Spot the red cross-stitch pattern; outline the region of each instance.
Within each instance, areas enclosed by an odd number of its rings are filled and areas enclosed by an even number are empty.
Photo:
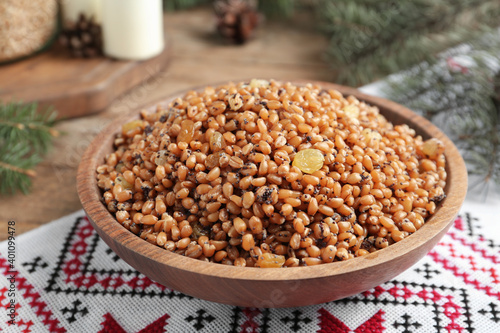
[[[87,289],[100,286],[106,289],[116,290],[125,285],[135,290],[144,290],[153,285],[161,290],[166,290],[165,286],[161,285],[142,275],[133,277],[127,281],[123,279],[120,275],[113,275],[103,276],[83,271],[84,266],[83,261],[88,252],[89,240],[94,234],[94,230],[87,218],[84,218],[78,227],[75,239],[71,246],[69,251],[71,256],[63,265],[62,269],[66,276],[65,282],[73,284],[78,288],[83,286]]]
[[[348,333],[352,332],[357,333],[379,333],[384,332],[384,328],[383,324],[384,320],[383,316],[385,311],[380,310],[371,317],[366,321],[355,329],[352,330],[340,320],[323,308],[318,310],[320,322],[319,324],[320,328],[317,332],[320,333]]]
[[[15,273],[17,286],[18,290],[34,311],[37,316],[48,329],[50,332],[61,333],[66,332],[65,328],[61,327],[58,319],[54,317],[52,312],[46,303],[42,300],[40,295],[28,281],[16,271]],[[0,255],[0,272],[6,276],[9,271],[9,265],[6,259]]]
[[[258,309],[254,308],[246,308],[242,310],[246,317],[246,319],[241,326],[240,329],[242,333],[254,333],[258,332],[258,328],[259,326],[255,320],[256,316],[260,314],[262,312]]]
[[[31,327],[35,324],[30,320],[26,321],[26,322],[22,319],[20,319],[17,324],[19,329],[21,329],[21,333],[28,333],[32,332],[31,329]]]
[[[115,319],[110,313],[107,313],[103,316],[105,320],[101,323],[102,329],[97,333],[127,333],[122,327]],[[170,317],[167,313],[142,329],[138,333],[160,333],[166,330],[167,321]]]
[[[456,276],[462,279],[466,284],[473,285],[475,289],[483,291],[489,296],[492,296],[499,300],[500,300],[500,292],[496,291],[492,286],[486,285],[475,279],[470,276],[472,275],[468,273],[460,269],[460,268],[444,257],[440,256],[436,251],[431,251],[428,255],[432,257],[434,261],[442,265],[442,267],[452,272]],[[472,271],[474,269],[471,267]]]

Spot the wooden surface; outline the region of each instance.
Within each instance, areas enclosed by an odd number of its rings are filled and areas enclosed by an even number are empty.
[[[104,160],[104,156],[112,151],[112,144],[115,136],[121,129],[121,125],[132,118],[116,120],[92,142],[84,156],[78,172],[77,187],[83,206],[94,227],[107,244],[123,259],[136,269],[152,279],[168,287],[196,297],[217,302],[247,307],[282,307],[301,306],[326,302],[345,297],[367,290],[391,279],[411,266],[426,254],[442,237],[453,223],[465,198],[467,190],[467,173],[464,162],[455,146],[443,133],[428,121],[398,104],[379,98],[365,95],[353,89],[322,82],[316,82],[326,89],[337,89],[345,95],[354,95],[370,104],[378,106],[385,117],[395,124],[406,123],[426,139],[433,136],[439,139],[445,144],[446,169],[448,177],[445,192],[447,196],[439,205],[437,210],[421,229],[409,237],[382,250],[360,257],[341,262],[304,267],[264,269],[249,267],[243,268],[205,262],[172,253],[148,243],[125,229],[115,220],[100,201],[101,195],[97,185],[95,170]]]
[[[171,59],[169,67],[152,78],[147,70],[143,73],[144,82],[128,93],[119,97],[104,111],[94,115],[60,122],[56,129],[66,133],[56,139],[54,148],[36,169],[38,175],[33,181],[32,193],[26,196],[19,194],[13,197],[0,197],[0,225],[5,226],[8,220],[16,220],[16,231],[18,235],[80,209],[81,205],[76,192],[76,169],[86,148],[92,140],[105,126],[111,120],[122,114],[158,100],[177,91],[218,81],[236,80],[253,77],[273,77],[287,79],[330,80],[333,76],[329,67],[321,61],[328,41],[317,32],[316,24],[311,17],[298,18],[293,24],[269,21],[265,22],[256,32],[255,38],[244,45],[239,46],[227,45],[214,34],[215,26],[213,12],[210,7],[165,14],[166,35],[171,49]],[[0,231],[0,240],[6,239],[7,231]],[[12,78],[0,76],[1,85]]]
[[[37,101],[41,110],[51,106],[57,110],[59,119],[65,119],[87,115],[102,111],[110,105],[116,98],[142,82],[149,79],[165,69],[170,57],[170,50],[168,45],[160,55],[144,61],[131,61],[117,60],[104,57],[85,59],[71,57],[68,51],[55,43],[48,51],[22,61],[6,65],[0,66],[0,99],[5,102],[10,100],[27,102]]]

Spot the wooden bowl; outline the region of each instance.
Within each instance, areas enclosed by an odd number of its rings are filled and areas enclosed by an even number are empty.
[[[467,174],[464,162],[454,144],[437,128],[428,121],[402,106],[393,102],[364,94],[355,89],[324,82],[313,82],[327,89],[336,89],[345,95],[352,95],[372,105],[378,106],[382,114],[394,124],[406,123],[425,139],[435,136],[445,144],[446,169],[448,177],[445,192],[447,196],[439,205],[435,214],[415,233],[401,241],[379,251],[345,261],[306,267],[282,268],[268,268],[240,267],[204,262],[176,254],[149,243],[122,227],[108,211],[101,200],[101,194],[96,182],[96,167],[103,163],[105,155],[111,152],[115,135],[121,131],[121,125],[139,117],[138,113],[115,121],[94,139],[83,156],[77,175],[77,189],[83,207],[92,224],[102,239],[125,261],[140,272],[161,284],[186,294],[206,300],[246,307],[283,307],[302,306],[321,303],[343,298],[372,288],[393,278],[413,265],[437,244],[453,223],[465,198],[467,187]],[[158,104],[167,104],[182,93]],[[153,111],[156,105],[149,108]]]

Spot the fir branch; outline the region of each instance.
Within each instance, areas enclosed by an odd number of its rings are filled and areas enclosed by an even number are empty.
[[[0,194],[4,194],[11,195],[18,191],[24,193],[28,193],[31,185],[31,177],[35,176],[33,169],[42,159],[42,155],[46,153],[52,144],[52,138],[60,134],[53,127],[55,123],[56,113],[50,110],[43,112],[37,112],[37,103],[24,104],[19,102],[13,102],[5,104],[0,102]]]
[[[20,102],[15,102],[4,104],[0,102],[0,137],[3,141],[3,145],[11,145],[17,142],[21,142],[24,145],[30,146],[36,153],[46,153],[51,144],[52,138],[60,134],[52,128],[55,122],[56,117],[56,113],[49,110],[42,112],[37,112],[37,103],[24,104]]]
[[[423,61],[432,59],[436,54],[452,46],[488,31],[489,27],[497,25],[497,19],[500,12],[500,3],[495,0],[417,0],[384,1],[364,0],[356,1],[338,0],[332,2],[320,0],[318,9],[323,22],[322,28],[331,38],[327,53],[327,57],[333,68],[339,75],[337,81],[351,85],[361,85],[409,67]]]
[[[384,93],[391,99],[403,104],[427,117],[446,132],[454,141],[462,153],[470,174],[481,176],[485,183],[494,182],[500,186],[500,38],[498,34],[491,34],[445,53],[432,64],[426,63],[421,64],[389,80],[389,86]]]
[[[4,145],[0,145],[0,194],[5,195],[12,195],[18,190],[27,195],[31,186],[31,177],[35,176],[33,169],[40,161],[41,159],[39,155],[30,153],[31,149],[32,148],[20,142],[10,146]]]
[[[0,168],[6,169],[13,172],[24,174],[28,176],[32,177],[36,176],[36,172],[34,170],[30,169],[23,169],[14,165],[8,164],[4,162],[0,161]]]

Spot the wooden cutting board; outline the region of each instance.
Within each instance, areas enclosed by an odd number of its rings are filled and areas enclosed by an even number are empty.
[[[168,47],[159,55],[151,59],[140,61],[130,61],[116,60],[104,57],[89,59],[72,58],[67,51],[56,43],[46,52],[18,62],[0,66],[0,101],[7,102],[12,100],[26,102],[37,101],[41,109],[48,106],[53,106],[57,110],[59,119],[83,116],[104,110],[114,99],[141,83],[150,79],[165,69],[169,61],[170,55]]]

